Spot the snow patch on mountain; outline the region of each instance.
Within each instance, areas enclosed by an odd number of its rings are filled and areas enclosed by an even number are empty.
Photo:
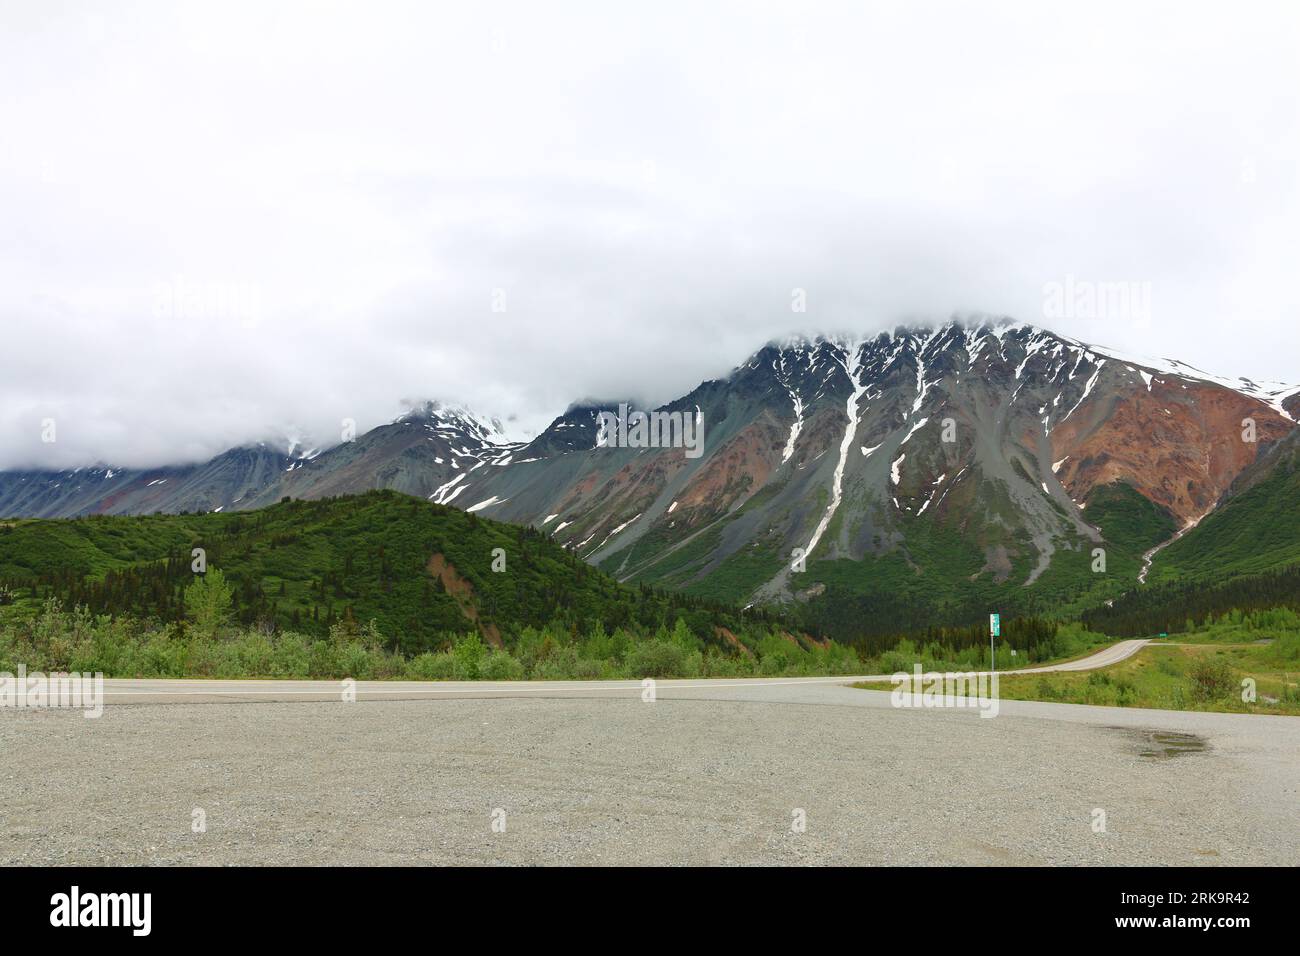
[[[1092,375],[1086,384],[1083,395],[1079,400],[1066,414],[1061,420],[1062,423],[1070,418],[1074,411],[1083,404],[1091,393],[1103,368],[1106,363],[1106,359],[1101,359],[1098,363]]]
[[[804,553],[811,556],[841,503],[843,476],[849,451],[853,446],[858,423],[858,404],[861,397],[869,388],[860,378],[862,350],[858,342],[848,343],[848,354],[842,359],[838,356],[852,386],[852,391],[846,403],[846,413],[848,421],[840,449],[839,459],[833,475],[831,502],[815,530]]]
[[[784,464],[792,457],[796,442],[803,425],[803,402],[797,390],[789,384],[785,367],[786,353],[783,349],[780,355],[780,367],[778,371],[778,377],[787,390],[792,401],[795,419],[792,424],[788,439],[783,451],[782,464]],[[776,362],[773,369],[776,370]]]

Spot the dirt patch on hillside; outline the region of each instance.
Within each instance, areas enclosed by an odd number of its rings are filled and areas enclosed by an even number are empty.
[[[727,643],[731,647],[749,657],[753,656],[752,652],[741,642],[735,634],[725,627],[719,626],[715,626],[715,633],[716,636]]]
[[[781,636],[792,642],[798,647],[804,650],[810,650],[817,649],[826,650],[830,645],[829,640],[823,639],[820,640],[810,634],[802,633],[796,636],[786,631],[780,631]]]
[[[457,603],[463,615],[478,628],[485,640],[493,647],[502,648],[503,642],[499,630],[494,623],[481,621],[477,608],[474,589],[471,583],[460,575],[442,553],[435,553],[428,562],[427,569],[430,574],[440,580],[446,591]]]

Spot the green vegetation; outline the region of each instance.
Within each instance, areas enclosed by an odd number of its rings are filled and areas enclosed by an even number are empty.
[[[1225,615],[1285,608],[1300,611],[1300,564],[1292,567],[1261,574],[1231,578],[1217,584],[1194,580],[1175,580],[1130,591],[1107,606],[1092,608],[1082,613],[1082,620],[1090,628],[1119,636],[1151,637],[1160,634],[1184,634],[1202,629]]]
[[[222,572],[217,568],[201,576],[196,576],[195,580],[186,587],[184,594],[185,607],[197,633],[210,639],[217,635],[230,616],[233,600],[233,592],[226,583]]]
[[[771,580],[781,571],[784,561],[769,544],[759,539],[726,558],[709,570],[707,582],[689,584],[683,589],[685,593],[711,597],[734,603],[742,602],[764,583]]]
[[[821,560],[808,563],[805,588],[819,583],[825,585],[825,594],[807,604],[801,613],[805,626],[841,640],[860,640],[883,635],[895,636],[912,628],[913,622],[926,621],[948,626],[984,618],[1005,590],[990,574],[979,575],[986,559],[967,538],[936,523],[916,520],[908,530],[906,551],[898,549],[859,560]]]
[[[1130,485],[1123,482],[1116,482],[1109,485],[1095,487],[1087,497],[1085,512],[1087,520],[1102,532],[1106,544],[1129,556],[1138,556],[1174,535],[1178,526],[1173,516],[1165,509],[1146,498]]]
[[[1158,583],[1171,580],[1222,581],[1228,578],[1252,576],[1290,565],[1300,565],[1300,454],[1280,461],[1268,477],[1233,497],[1198,525],[1196,529],[1161,552],[1152,569],[1151,582]]]
[[[1002,669],[1082,656],[1122,635],[1180,634],[1193,647],[1157,646],[1102,672],[1004,677],[1003,696],[1121,705],[1300,714],[1300,568],[1238,575],[1217,583],[1170,581],[1119,595],[1115,565],[1136,572],[1136,554],[1168,533],[1172,521],[1125,485],[1094,491],[1087,512],[1106,536],[1110,574],[1092,574],[1089,542],[1060,542],[1056,560],[1034,589],[1022,588],[1031,550],[1020,541],[1010,577],[999,583],[981,550],[943,524],[917,521],[902,549],[860,562],[818,561],[809,566],[809,583],[821,582],[838,597],[781,611],[763,607],[744,611],[709,596],[619,583],[539,533],[385,491],[318,501],[287,501],[257,512],[15,521],[0,524],[0,670],[91,671],[111,676],[455,679],[468,680],[766,676],[895,672],[919,663],[927,670],[974,670],[988,667],[987,612],[995,607],[1004,613],[997,662]],[[777,558],[770,542],[762,541],[719,565],[737,596]],[[700,557],[716,544],[708,532],[664,561],[687,583]],[[1113,593],[1113,605],[1089,608],[1078,623],[1067,619],[1077,605]],[[1255,680],[1257,701],[1241,701],[1241,680]],[[195,572],[196,549],[202,549],[207,571]],[[913,622],[937,619],[939,623],[919,631]]]
[[[205,635],[219,624],[196,605],[204,593],[192,568],[193,548],[205,550],[208,575],[232,593],[231,621],[266,632],[290,631],[323,638],[334,624],[375,620],[393,650],[409,656],[445,646],[456,635],[477,624],[485,639],[510,644],[527,628],[556,627],[576,634],[598,624],[644,635],[682,619],[703,643],[718,643],[717,628],[726,628],[751,644],[773,627],[792,625],[763,609],[744,613],[720,602],[666,591],[624,586],[565,551],[536,530],[503,524],[385,490],[357,496],[311,501],[288,501],[256,512],[18,521],[0,528],[0,586],[9,597],[0,601],[0,620],[16,621],[38,612],[48,598],[57,598],[65,609],[83,606],[90,612],[180,625],[188,619]],[[442,574],[429,573],[435,555],[451,564]]]
[[[850,640],[917,630],[920,622],[947,627],[974,626],[995,609],[1006,619],[1047,617],[1063,621],[1077,618],[1081,610],[1121,596],[1138,573],[1138,560],[1116,548],[1107,548],[1107,573],[1094,573],[1091,543],[1083,539],[1059,541],[1050,566],[1029,589],[1023,585],[1035,564],[1027,557],[1035,553],[1027,540],[1020,544],[1006,579],[999,581],[980,551],[958,533],[937,524],[918,522],[908,532],[906,548],[858,561],[820,561],[808,566],[807,581],[826,585],[826,594],[803,607],[799,614],[803,627],[837,640]]]
[[[918,662],[926,671],[969,671],[990,668],[989,634],[986,627],[936,628],[906,636],[881,636],[856,647],[863,658],[863,671],[878,674],[911,671]],[[1114,641],[1107,636],[1087,631],[1077,624],[1059,624],[1038,619],[1018,619],[1003,622],[1002,635],[997,641],[997,665],[1000,670],[1084,656]]]
[[[1300,615],[1288,609],[1249,613],[1233,612],[1198,628],[1179,644],[1152,643],[1130,658],[1107,668],[1080,672],[1055,672],[999,676],[999,698],[1113,706],[1248,713],[1300,715]],[[895,649],[879,656],[870,670],[882,673],[911,672],[915,660],[928,672],[966,672],[987,667],[987,656],[972,650],[954,655],[937,646],[920,647],[906,640]],[[1072,626],[1058,631],[1063,653],[1072,647],[1079,657],[1110,641],[1107,637]],[[1023,666],[1024,658],[1010,659],[999,653],[999,669]],[[891,682],[866,682],[854,685],[865,689],[892,690]]]
[[[565,626],[525,627],[507,649],[488,646],[476,630],[446,635],[438,650],[407,655],[392,649],[399,645],[372,620],[362,627],[342,621],[333,625],[325,636],[227,626],[207,635],[197,627],[91,614],[84,607],[68,612],[51,598],[36,615],[0,627],[0,672],[14,673],[20,663],[30,671],[98,672],[110,677],[147,677],[371,679],[482,680],[777,676],[852,673],[861,665],[852,650],[838,644],[803,643],[781,632],[769,631],[756,637],[754,650],[729,649],[697,639],[683,618],[643,636],[621,627],[610,632],[600,627],[576,634]]]
[[[649,577],[666,586],[680,586],[696,575],[720,542],[721,530],[717,528],[701,530],[692,538],[654,562],[651,574],[647,576],[635,575],[637,581]],[[667,538],[661,531],[653,531],[636,544],[629,560],[635,560],[642,553],[636,549],[648,551]]]
[[[1189,633],[1187,644],[1151,644],[1136,655],[1108,668],[1090,672],[1008,676],[1000,679],[1000,696],[1006,699],[1027,699],[1116,706],[1251,713],[1300,714],[1300,615],[1287,609],[1245,614],[1234,612]],[[1243,682],[1254,681],[1249,693]]]
[[[18,521],[0,527],[0,665],[24,663],[31,669],[99,671],[111,676],[447,677],[478,678],[850,673],[859,665],[853,650],[797,631],[781,615],[761,609],[746,611],[692,595],[621,585],[529,528],[514,527],[384,490],[354,497],[281,503],[260,512]],[[197,575],[192,566],[195,548],[204,549],[207,571]]]
[[[1154,560],[1148,584],[1132,589],[1109,604],[1083,608],[1081,618],[1090,628],[1121,636],[1153,636],[1160,633],[1189,634],[1205,628],[1232,612],[1253,612],[1279,608],[1300,609],[1300,508],[1300,456],[1293,443],[1276,450],[1273,458],[1265,460],[1264,478],[1240,491],[1183,537],[1163,549]],[[1124,510],[1139,512],[1134,526],[1160,530],[1140,514],[1151,507],[1133,503]],[[1099,516],[1091,502],[1086,514],[1094,521]],[[1124,531],[1106,527],[1107,536]]]

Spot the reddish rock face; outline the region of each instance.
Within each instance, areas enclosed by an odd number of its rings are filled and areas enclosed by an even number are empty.
[[[1271,409],[1228,388],[1171,377],[1153,379],[1150,389],[1100,395],[1051,434],[1053,461],[1065,460],[1056,475],[1076,502],[1084,500],[1093,487],[1123,480],[1185,522],[1197,519],[1210,510],[1241,471],[1256,459],[1262,444],[1279,440],[1296,426]],[[1255,442],[1244,440],[1244,419],[1254,420]]]
[[[697,520],[698,515],[721,513],[762,487],[780,457],[785,434],[776,424],[765,419],[760,419],[723,444],[692,477],[679,499],[679,510],[684,510],[688,523]]]
[[[687,462],[680,449],[663,449],[639,455],[608,478],[594,471],[583,477],[572,486],[557,509],[558,513],[569,515],[597,512],[602,516],[600,523],[583,528],[585,532],[607,531],[628,518],[644,511],[655,499],[667,483]]]

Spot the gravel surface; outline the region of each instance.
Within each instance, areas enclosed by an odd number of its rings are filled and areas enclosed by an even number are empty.
[[[959,864],[1300,864],[1297,776],[1300,720],[1108,710],[1054,706],[1005,702],[1002,716],[984,720],[969,712],[892,710],[883,694],[822,685],[724,694],[718,699],[471,699],[330,703],[237,703],[110,706],[98,721],[67,711],[0,711],[0,863],[7,864]],[[1203,732],[1204,750],[1153,758],[1151,731],[1168,724]],[[196,808],[206,814],[206,833],[191,832]],[[1106,833],[1093,832],[1094,809],[1105,810]],[[804,811],[806,830],[794,832],[795,810]],[[492,829],[496,810],[504,811],[504,833]]]

